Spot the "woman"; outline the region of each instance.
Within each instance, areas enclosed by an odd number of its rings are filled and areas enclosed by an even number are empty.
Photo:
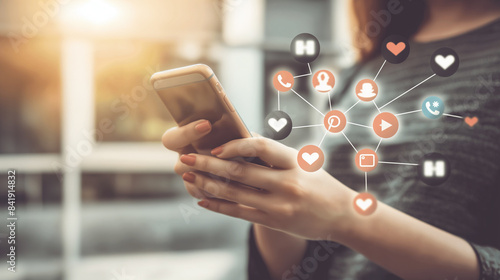
[[[329,146],[330,155],[327,171],[308,173],[301,170],[296,163],[297,151],[272,140],[261,138],[235,140],[213,150],[213,157],[187,153],[190,143],[211,132],[209,121],[201,120],[166,132],[163,138],[164,146],[181,154],[175,171],[183,176],[188,193],[201,200],[199,205],[213,211],[252,222],[250,241],[249,278],[255,279],[500,279],[500,205],[497,201],[500,197],[499,175],[500,149],[497,143],[500,138],[499,90],[500,86],[500,2],[491,0],[463,1],[432,0],[426,1],[353,1],[358,33],[356,37],[360,48],[360,62],[348,79],[352,82],[344,90],[347,94],[335,92],[334,107],[346,108],[355,102],[353,84],[364,78],[373,78],[384,61],[380,56],[380,45],[386,35],[399,34],[410,38],[411,54],[403,64],[386,64],[376,81],[383,90],[376,99],[380,106],[432,75],[429,63],[431,54],[440,47],[452,47],[460,57],[460,68],[451,78],[434,77],[389,106],[387,110],[395,113],[408,112],[419,108],[423,97],[436,94],[445,100],[447,114],[477,116],[480,123],[471,128],[455,117],[430,121],[418,114],[401,116],[398,137],[382,143],[377,153],[384,161],[415,162],[425,154],[437,151],[446,156],[452,164],[452,175],[442,185],[429,187],[418,180],[415,167],[385,165],[382,170],[369,175],[369,190],[380,199],[376,212],[367,217],[357,214],[351,204],[358,191],[363,191],[364,179],[351,163],[355,153],[350,145],[339,140]],[[356,146],[366,145],[373,148],[378,143],[369,130],[350,128],[346,133]],[[373,104],[357,105],[349,114],[350,122],[365,123],[373,117]],[[264,189],[260,192],[234,184],[221,184],[200,171],[219,174],[222,170],[234,181]],[[256,156],[271,164],[272,168],[228,161],[235,156]],[[377,28],[366,29],[377,14],[381,15],[390,10],[391,18]]]

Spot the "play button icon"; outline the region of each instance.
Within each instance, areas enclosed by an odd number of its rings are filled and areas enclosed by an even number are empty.
[[[383,138],[389,138],[393,136],[397,133],[399,125],[399,123],[395,115],[391,113],[385,112],[378,114],[375,118],[373,122],[373,128],[374,132],[380,137]]]
[[[392,124],[389,123],[382,119],[381,122],[380,127],[381,125],[381,131],[384,131],[389,128],[392,127]]]

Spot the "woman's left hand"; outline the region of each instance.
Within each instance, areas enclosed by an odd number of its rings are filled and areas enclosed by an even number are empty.
[[[265,138],[259,137],[233,140],[211,151],[215,157],[197,154],[182,155],[179,160],[184,164],[197,171],[184,173],[183,177],[186,187],[190,190],[198,189],[214,197],[201,200],[199,205],[215,212],[239,218],[306,239],[319,239],[335,241],[338,234],[345,231],[347,226],[346,217],[352,213],[350,206],[355,193],[322,169],[315,172],[305,172],[297,164],[297,151],[278,142]],[[241,161],[229,160],[238,157],[258,157],[273,167],[267,167]],[[216,176],[222,177],[229,180],[219,180]],[[261,189],[261,191],[247,187],[249,186]]]

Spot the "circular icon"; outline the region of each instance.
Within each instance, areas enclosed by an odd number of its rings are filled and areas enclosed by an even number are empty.
[[[311,34],[307,33],[301,33],[294,38],[291,43],[290,48],[291,53],[295,60],[304,63],[309,63],[315,60],[319,54],[320,50],[320,46],[319,42],[317,38]]]
[[[384,138],[389,138],[393,136],[397,133],[399,127],[399,123],[397,117],[393,114],[388,112],[385,112],[378,114],[375,118],[373,122],[373,129],[374,131],[379,137]]]
[[[277,110],[270,113],[266,116],[265,121],[267,136],[275,140],[281,140],[287,137],[290,133],[292,129],[292,121],[289,115],[282,111]]]
[[[371,194],[366,192],[361,192],[363,193],[360,193],[354,198],[353,205],[356,212],[362,215],[366,216],[371,214],[374,213],[377,207],[377,201],[375,197]]]
[[[298,154],[297,159],[299,166],[305,171],[309,172],[313,172],[319,170],[323,166],[324,160],[324,155],[322,151],[318,146],[312,145],[308,145],[299,150]]]
[[[437,50],[432,54],[430,63],[433,71],[439,76],[444,77],[448,77],[454,74],[458,70],[459,64],[459,58],[457,53],[453,49],[444,47]]]
[[[397,64],[401,63],[406,60],[409,55],[410,50],[410,46],[407,39],[405,37],[398,35],[391,35],[384,40],[381,47],[383,56],[389,63]]]
[[[292,74],[290,72],[286,71],[280,71],[275,74],[275,75],[273,79],[273,84],[276,90],[283,92],[289,91],[293,86],[294,82],[294,78]]]
[[[313,87],[319,92],[326,93],[332,90],[335,84],[335,79],[334,74],[327,70],[320,70],[314,74],[312,81]]]
[[[436,119],[442,116],[444,112],[445,106],[444,102],[438,97],[432,96],[426,98],[422,104],[422,111],[424,115],[428,118],[432,119]]]
[[[364,79],[360,81],[359,81],[355,88],[356,92],[356,96],[362,101],[368,102],[374,100],[378,94],[378,87],[376,83],[373,80],[369,79]]]
[[[375,151],[374,151],[370,149],[363,149],[359,151],[358,151],[355,158],[355,163],[358,169],[364,172],[369,172],[375,169],[378,164],[378,157]]]
[[[443,155],[439,153],[432,153],[424,155],[419,164],[419,176],[421,180],[428,185],[433,186],[439,185],[445,182],[449,178],[451,171],[450,164],[447,158]]]
[[[330,132],[335,133],[341,132],[345,127],[347,123],[345,115],[340,111],[336,110],[332,110],[325,115],[324,120],[324,125],[326,129]]]

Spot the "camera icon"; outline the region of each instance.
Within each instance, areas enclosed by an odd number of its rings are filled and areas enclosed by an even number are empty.
[[[375,156],[372,154],[361,154],[359,157],[359,166],[362,167],[374,167],[375,165]]]

